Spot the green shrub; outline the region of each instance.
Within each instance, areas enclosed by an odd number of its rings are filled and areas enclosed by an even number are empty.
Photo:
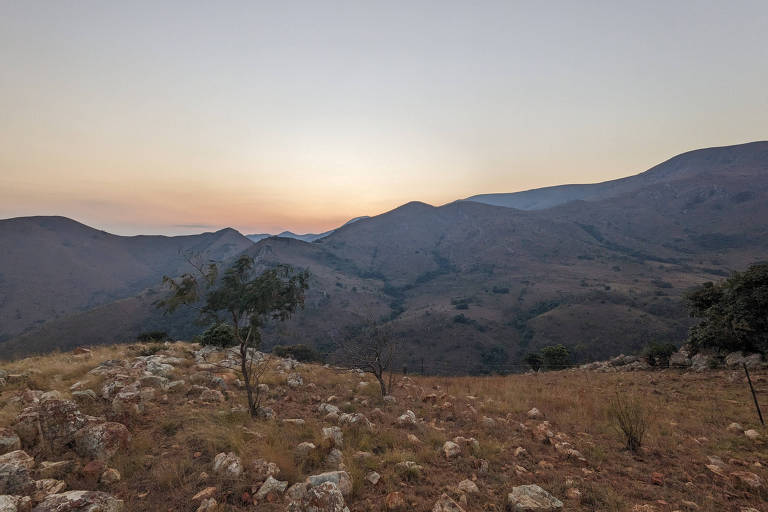
[[[676,347],[672,344],[652,343],[645,349],[645,356],[648,362],[651,366],[668,367],[670,358],[676,351]]]
[[[137,337],[137,341],[145,342],[158,341],[166,341],[170,339],[168,333],[165,331],[149,331],[140,333]]]
[[[528,364],[534,372],[538,372],[542,365],[544,361],[541,355],[537,353],[529,353],[524,357],[524,362]]]
[[[543,360],[544,367],[549,370],[556,370],[565,368],[570,365],[570,354],[567,348],[561,344],[553,346],[549,346],[541,348],[541,353]]]
[[[204,331],[200,337],[200,343],[203,345],[212,345],[220,347],[229,347],[237,344],[234,334],[233,328],[228,323],[220,323],[218,324],[214,324]]]

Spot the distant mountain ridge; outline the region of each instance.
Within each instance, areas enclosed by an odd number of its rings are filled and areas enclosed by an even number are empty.
[[[400,364],[414,369],[423,357],[446,372],[482,373],[520,365],[524,354],[558,342],[568,346],[576,362],[639,351],[651,341],[681,342],[691,321],[679,299],[690,286],[724,277],[768,256],[768,141],[684,153],[641,174],[603,184],[579,186],[556,198],[546,189],[523,209],[464,200],[437,207],[413,201],[383,214],[347,224],[310,243],[287,237],[269,237],[255,244],[232,229],[217,233],[189,240],[213,253],[232,242],[217,258],[226,261],[243,252],[255,256],[263,269],[279,262],[311,270],[312,278],[305,309],[285,324],[266,329],[265,349],[277,344],[306,343],[325,353],[335,351],[346,327],[359,324],[371,316],[387,320],[403,342]],[[23,273],[34,296],[26,297],[23,287],[4,297],[0,313],[35,311],[48,295],[68,297],[70,281],[91,292],[107,289],[112,295],[87,302],[74,313],[45,317],[0,344],[0,353],[21,353],[132,339],[139,331],[166,327],[175,336],[188,336],[202,329],[192,323],[194,315],[163,317],[152,305],[159,291],[159,279],[133,296],[119,295],[103,284],[102,274],[132,277],[135,290],[152,281],[160,269],[146,263],[166,261],[167,256],[154,259],[138,248],[142,244],[121,242],[119,255],[99,245],[69,255],[62,241],[38,227],[41,241],[27,241],[11,261],[0,251],[0,272],[10,272],[18,261],[33,261],[53,247],[67,258],[43,258],[57,266],[44,276],[76,275],[74,280],[39,281],[32,272]],[[0,248],[17,244],[0,222]],[[142,266],[111,264],[134,253]],[[183,259],[162,269],[167,274],[183,270]],[[5,283],[14,276],[0,275],[0,293],[8,289]],[[86,242],[97,231],[86,228]],[[554,205],[539,209],[546,199]]]
[[[276,235],[265,233],[244,235],[253,242],[258,242],[264,239],[272,237],[290,238],[299,240],[310,243],[328,236],[335,232],[338,228],[317,234],[297,234],[290,231],[284,231]],[[360,220],[370,218],[367,216],[359,216],[348,221],[340,227],[342,227]]]
[[[594,201],[616,197],[654,184],[670,182],[690,177],[692,173],[705,173],[715,170],[719,172],[732,168],[736,169],[762,164],[768,159],[768,142],[760,141],[739,145],[693,150],[674,157],[640,174],[599,183],[562,185],[547,187],[512,193],[500,193],[482,194],[469,197],[465,200],[524,210],[538,210],[550,208],[575,200]]]

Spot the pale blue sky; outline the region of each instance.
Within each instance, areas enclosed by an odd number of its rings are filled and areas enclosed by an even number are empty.
[[[643,2],[397,2],[107,2],[107,1],[0,2],[0,217],[59,213],[120,234],[200,232],[199,226],[232,226],[245,232],[325,230],[355,216],[377,214],[413,199],[438,204],[479,193],[506,192],[562,183],[600,181],[639,172],[671,156],[690,149],[768,139],[768,2],[647,1]]]

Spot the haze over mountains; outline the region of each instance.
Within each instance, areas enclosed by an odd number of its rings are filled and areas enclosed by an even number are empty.
[[[508,194],[485,194],[437,207],[414,201],[381,215],[351,222],[327,234],[260,239],[255,243],[231,229],[185,237],[118,237],[63,218],[41,217],[0,220],[0,354],[6,355],[133,339],[139,332],[167,326],[173,335],[188,337],[201,330],[189,312],[166,318],[153,308],[162,274],[177,275],[186,270],[182,251],[195,251],[224,262],[247,250],[263,265],[283,262],[311,269],[313,276],[306,309],[291,321],[267,332],[265,344],[308,342],[324,352],[333,352],[345,325],[355,325],[370,315],[389,319],[404,344],[401,364],[416,368],[424,358],[434,372],[515,370],[525,352],[555,343],[568,344],[579,361],[638,350],[651,341],[681,342],[690,322],[678,298],[688,288],[768,258],[768,141],[684,153],[635,176],[593,185],[566,185]],[[310,244],[298,237],[315,236]]]

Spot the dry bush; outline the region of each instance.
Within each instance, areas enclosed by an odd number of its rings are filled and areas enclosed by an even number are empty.
[[[643,440],[648,429],[649,423],[649,414],[646,408],[638,398],[628,396],[617,391],[616,395],[609,403],[608,413],[615,429],[624,436],[627,449],[633,452],[637,452],[643,444]]]

